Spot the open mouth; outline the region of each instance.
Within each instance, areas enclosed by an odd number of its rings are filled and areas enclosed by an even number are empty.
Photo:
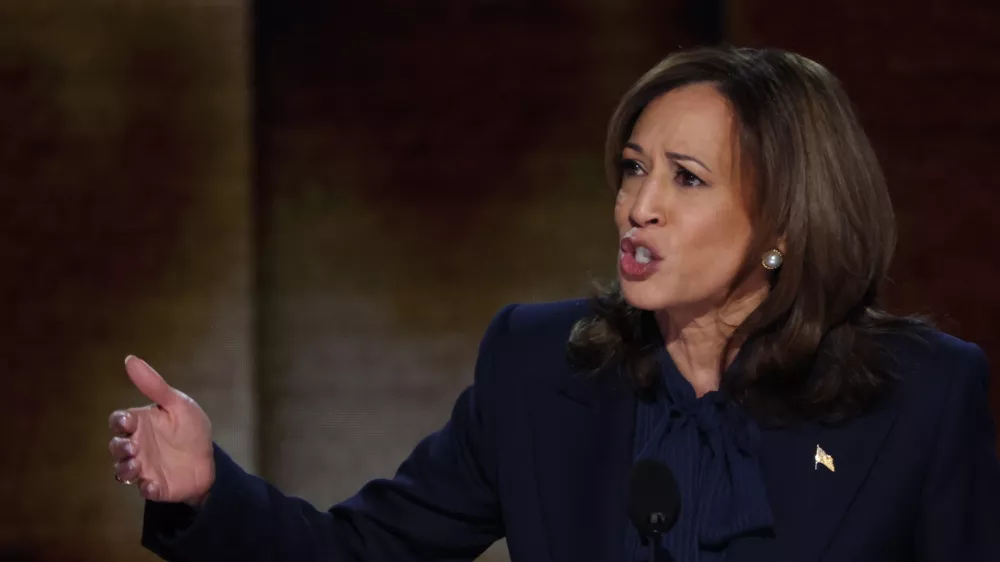
[[[641,280],[650,276],[656,270],[661,259],[655,251],[634,239],[630,230],[621,240],[619,255],[619,267],[623,278],[630,280]]]

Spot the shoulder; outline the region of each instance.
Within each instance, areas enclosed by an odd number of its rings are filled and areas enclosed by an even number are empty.
[[[593,313],[588,299],[574,299],[561,301],[525,304],[511,304],[504,307],[494,316],[487,329],[480,345],[478,363],[490,363],[495,371],[507,371],[524,373],[529,366],[533,369],[564,370],[566,366],[566,345],[575,323]]]
[[[961,384],[984,383],[988,372],[986,356],[980,347],[949,334],[928,327],[914,328],[907,333],[885,336],[880,342],[887,353],[894,371],[905,384],[938,388]]]
[[[560,301],[526,304],[510,304],[501,309],[492,319],[484,337],[484,343],[500,340],[525,344],[533,341],[543,345],[559,341],[564,345],[575,323],[592,313],[589,302],[586,298]]]
[[[974,409],[987,409],[987,391],[989,371],[986,355],[979,346],[946,333],[929,328],[920,328],[911,333],[886,337],[882,343],[889,356],[892,371],[897,375],[899,388],[896,397],[901,400],[902,410],[907,417],[912,416],[930,422],[935,419],[938,423],[950,417],[960,416]]]
[[[520,338],[561,338],[563,344],[576,323],[592,313],[589,300],[584,299],[574,299],[561,301],[518,305],[511,311],[510,325],[511,333]]]

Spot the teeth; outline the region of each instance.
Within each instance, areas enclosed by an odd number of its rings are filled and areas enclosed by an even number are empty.
[[[651,259],[651,253],[649,249],[641,246],[636,249],[635,254],[635,258],[638,263],[642,264],[646,264],[650,263]]]

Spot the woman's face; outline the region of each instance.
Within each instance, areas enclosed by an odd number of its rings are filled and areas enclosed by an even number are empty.
[[[670,91],[651,102],[642,112],[622,153],[621,182],[615,209],[615,218],[620,238],[619,273],[623,295],[628,303],[639,309],[658,311],[685,310],[692,314],[700,314],[721,306],[742,263],[752,236],[752,228],[733,148],[733,117],[727,101],[711,84],[694,84]],[[766,288],[766,278],[761,270],[758,281]]]

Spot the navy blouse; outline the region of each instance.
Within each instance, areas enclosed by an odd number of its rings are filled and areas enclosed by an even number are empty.
[[[677,524],[663,537],[655,560],[681,562],[712,562],[724,560],[728,543],[739,536],[766,532],[773,527],[773,518],[756,457],[760,434],[757,424],[740,408],[715,390],[697,398],[692,385],[682,376],[666,349],[657,353],[662,375],[653,400],[639,400],[636,416],[634,459],[653,458],[667,465],[675,474],[681,495],[681,513]],[[632,562],[648,561],[650,553],[633,526],[629,524],[626,536],[626,559]]]

